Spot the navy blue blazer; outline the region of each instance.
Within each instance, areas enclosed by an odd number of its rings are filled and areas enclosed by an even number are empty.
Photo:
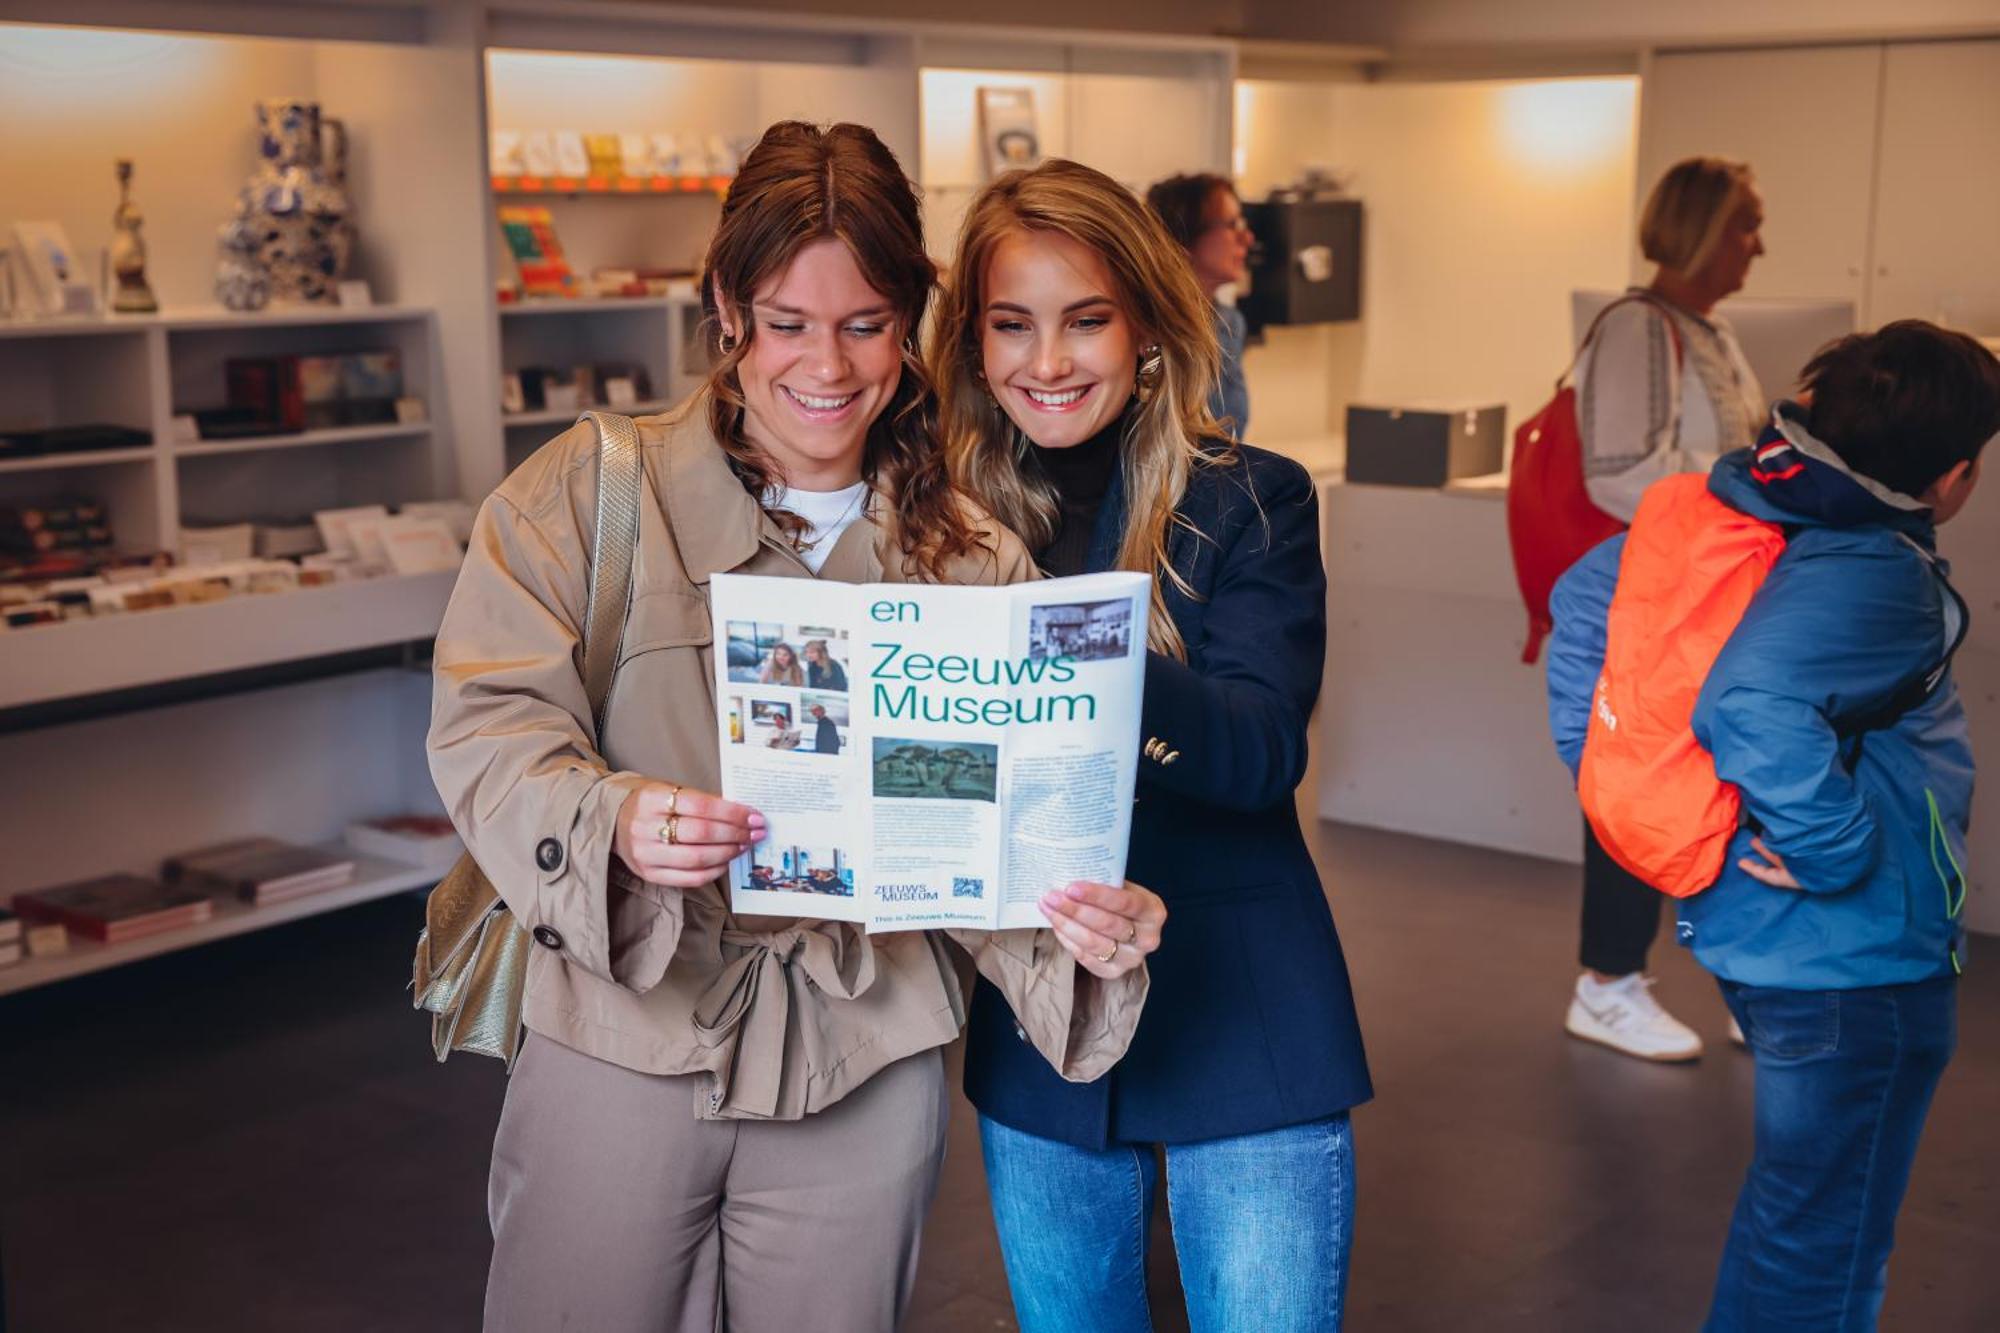
[[[1010,1127],[1090,1149],[1116,1142],[1185,1142],[1257,1132],[1324,1117],[1369,1100],[1372,1090],[1341,946],[1296,814],[1293,795],[1307,764],[1308,720],[1320,688],[1325,647],[1325,588],[1313,482],[1298,462],[1244,445],[1225,463],[1195,469],[1179,512],[1202,534],[1175,531],[1169,556],[1196,596],[1162,581],[1165,604],[1187,645],[1186,663],[1149,653],[1142,712],[1143,746],[1126,874],[1163,897],[1170,911],[1160,948],[1151,956],[1150,994],[1128,1054],[1108,1075],[1088,1084],[1068,1083],[1018,1033],[1004,998],[982,979],[972,1000],[965,1078],[966,1094],[979,1110]],[[1087,570],[1112,569],[1125,512],[1121,471],[1116,473],[1094,530]]]

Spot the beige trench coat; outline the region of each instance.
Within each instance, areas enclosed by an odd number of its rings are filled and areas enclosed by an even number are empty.
[[[429,763],[455,826],[514,914],[534,935],[523,1013],[529,1029],[596,1057],[652,1074],[709,1073],[694,1114],[717,1118],[800,1118],[832,1104],[893,1061],[950,1042],[962,1026],[965,1005],[944,937],[951,937],[1010,1001],[1023,1033],[1065,1078],[1084,1082],[1104,1074],[1126,1051],[1148,987],[1144,968],[1110,983],[1081,970],[1048,930],[867,934],[850,924],[735,915],[723,880],[690,892],[642,883],[613,856],[615,819],[628,793],[650,779],[719,791],[719,746],[707,584],[715,571],[812,578],[779,529],[730,471],[697,399],[676,412],[639,421],[645,476],[631,608],[597,750],[579,666],[597,471],[594,429],[580,424],[539,451],[485,501],[437,640]],[[909,580],[900,552],[870,517],[842,534],[819,576],[848,582]],[[980,514],[983,550],[959,559],[951,581],[997,585],[1033,577],[1033,565],[1016,537]]]

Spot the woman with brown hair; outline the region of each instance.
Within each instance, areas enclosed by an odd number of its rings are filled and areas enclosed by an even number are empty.
[[[772,647],[760,669],[758,679],[760,683],[800,687],[804,685],[805,679],[797,654],[789,643],[780,642]]]
[[[979,1111],[988,1179],[1016,1310],[1024,1333],[1139,1333],[1150,1328],[1144,1259],[1159,1148],[1189,1314],[1196,1330],[1323,1331],[1339,1327],[1353,1214],[1353,1150],[1347,1111],[1372,1095],[1342,952],[1294,807],[1325,648],[1324,587],[1312,481],[1297,463],[1229,440],[1206,408],[1219,361],[1209,308],[1183,253],[1154,215],[1108,176],[1071,162],[1056,161],[997,179],[969,207],[930,350],[955,477],[1024,540],[1050,575],[1123,568],[1154,576],[1142,715],[1144,746],[1127,865],[1171,906],[1176,927],[1152,958],[1150,998],[1125,1060],[1094,1081],[1066,1081],[1032,1058],[999,990],[979,985],[970,1021],[965,1088]],[[1136,945],[1121,919],[1085,913],[1096,950]]]
[[[868,936],[851,924],[736,915],[724,868],[765,834],[761,814],[721,797],[708,586],[717,571],[864,581],[1008,582],[1033,574],[1020,543],[952,489],[936,441],[935,400],[913,345],[935,282],[913,187],[871,130],[775,124],[742,163],[707,255],[701,293],[721,352],[704,389],[673,412],[639,422],[644,481],[630,605],[601,727],[594,728],[578,662],[597,479],[592,429],[573,428],[531,457],[485,503],[437,643],[431,762],[438,786],[469,848],[534,941],[522,1016],[529,1033],[514,1068],[494,1148],[490,1194],[495,1250],[485,1305],[488,1329],[891,1329],[908,1303],[922,1218],[938,1176],[947,1106],[940,1048],[957,1034],[964,1006],[942,932]],[[1089,952],[1066,917],[1061,930],[955,934],[1060,1078],[1096,1078],[1124,1052],[1146,986],[1140,948]],[[1133,910],[1132,928],[1154,936],[1159,901],[1124,891],[1091,907]]]

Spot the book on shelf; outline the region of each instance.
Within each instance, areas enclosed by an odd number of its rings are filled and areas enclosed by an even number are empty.
[[[283,434],[395,422],[395,404],[404,388],[399,352],[390,349],[335,354],[234,358],[225,363],[227,407],[192,412],[202,439],[238,438],[262,433]]]
[[[171,883],[192,890],[237,898],[255,904],[276,903],[337,887],[352,881],[356,866],[351,858],[266,837],[250,837],[204,847],[172,856],[163,863],[162,873]]]
[[[23,955],[24,944],[20,919],[9,911],[0,908],[0,966],[6,966],[20,961]]]
[[[442,815],[397,815],[350,824],[346,831],[346,843],[358,853],[425,869],[441,875],[451,867],[464,848],[452,824]]]
[[[212,916],[213,904],[206,894],[128,874],[119,874],[18,894],[13,901],[13,909],[25,922],[40,925],[58,925],[92,940],[113,944],[159,932],[197,924]]]
[[[503,206],[498,209],[499,222],[516,266],[522,290],[527,296],[569,296],[575,293],[577,278],[566,258],[556,234],[551,210],[542,206]]]

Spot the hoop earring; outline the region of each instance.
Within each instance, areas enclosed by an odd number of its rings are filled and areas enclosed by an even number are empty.
[[[1157,392],[1163,377],[1164,358],[1162,350],[1157,344],[1142,352],[1135,376],[1134,398],[1142,405],[1150,402]]]
[[[737,339],[726,331],[718,331],[716,342],[719,353],[725,357],[736,349]]]

